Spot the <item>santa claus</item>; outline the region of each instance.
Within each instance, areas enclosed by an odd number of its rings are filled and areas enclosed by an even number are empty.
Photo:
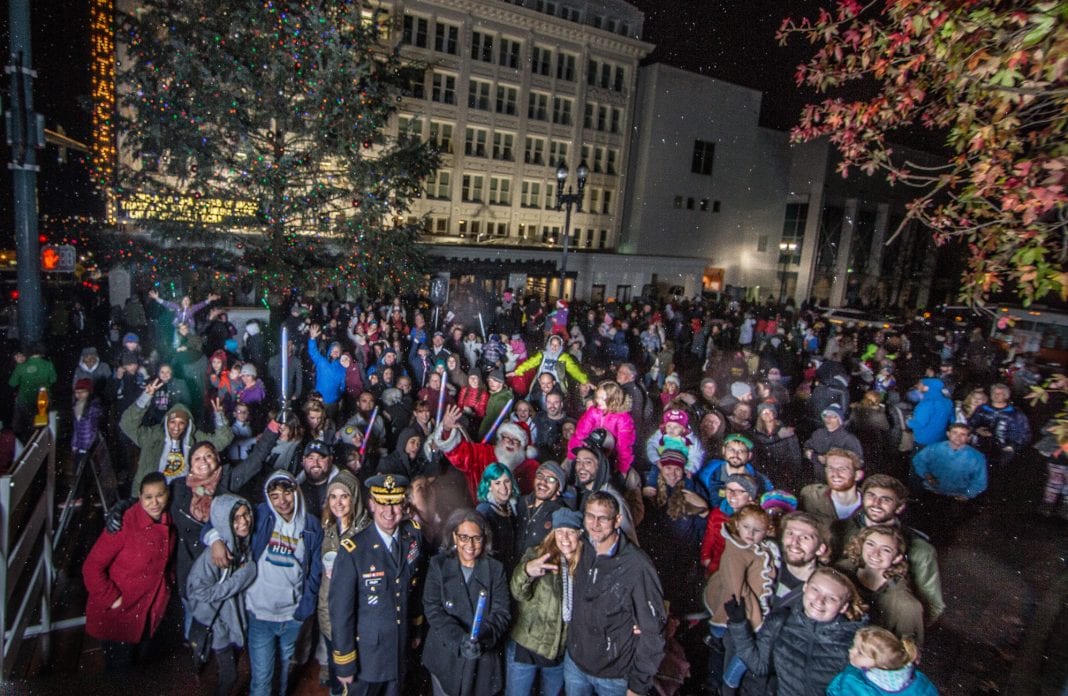
[[[465,438],[458,425],[464,413],[455,406],[448,406],[439,425],[432,434],[432,440],[443,453],[453,467],[463,473],[472,499],[477,499],[477,491],[483,473],[488,466],[495,462],[503,464],[511,470],[517,481],[521,494],[528,494],[533,490],[534,476],[539,463],[536,459],[537,448],[530,446],[529,432],[520,424],[505,421],[497,428],[494,444],[473,442]]]

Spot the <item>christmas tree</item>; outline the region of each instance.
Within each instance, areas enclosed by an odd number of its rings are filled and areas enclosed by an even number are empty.
[[[226,271],[250,271],[271,285],[346,282],[369,292],[398,292],[420,283],[426,263],[415,242],[419,223],[406,218],[410,200],[421,193],[422,180],[436,169],[439,159],[433,147],[406,133],[391,138],[385,130],[414,68],[405,65],[388,42],[389,16],[358,2],[295,0],[288,2],[220,0],[141,0],[136,12],[118,15],[118,39],[123,46],[118,75],[122,158],[115,184],[116,197],[129,218],[144,220],[142,241],[163,270],[180,270],[199,265]]]

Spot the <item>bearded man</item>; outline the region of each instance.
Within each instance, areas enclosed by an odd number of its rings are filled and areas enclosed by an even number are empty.
[[[477,491],[483,472],[492,463],[500,463],[508,467],[516,478],[521,493],[525,495],[533,491],[535,473],[538,467],[536,448],[530,447],[530,435],[518,424],[507,422],[502,423],[495,432],[495,444],[468,441],[462,437],[458,425],[463,412],[453,404],[446,408],[440,425],[434,431],[432,439],[452,466],[464,474],[472,501],[477,499]]]

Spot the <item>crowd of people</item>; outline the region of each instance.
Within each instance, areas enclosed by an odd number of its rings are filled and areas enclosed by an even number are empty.
[[[84,347],[72,378],[71,455],[77,460],[103,438],[130,498],[114,507],[82,568],[89,599],[86,631],[103,642],[109,672],[151,659],[153,639],[168,614],[178,619],[196,665],[217,662],[216,694],[231,694],[248,655],[252,694],[285,693],[292,669],[317,659],[324,694],[547,694],[932,694],[938,691],[915,666],[929,629],[946,609],[937,554],[929,538],[909,525],[910,505],[936,505],[947,525],[964,523],[987,488],[1010,476],[1015,461],[1033,445],[1050,471],[1040,513],[1068,519],[1068,461],[1045,424],[1056,408],[1023,409],[1028,378],[1019,370],[1006,384],[995,349],[984,335],[911,326],[903,332],[830,323],[812,305],[750,305],[728,301],[579,305],[502,295],[492,315],[466,326],[414,299],[358,303],[295,297],[237,330],[213,296],[169,302],[154,291],[147,296],[162,319]],[[38,389],[58,380],[39,345],[21,352],[9,385],[18,389],[22,429]]]

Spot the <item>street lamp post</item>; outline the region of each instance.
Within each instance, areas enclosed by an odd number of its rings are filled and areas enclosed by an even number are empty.
[[[565,163],[561,161],[556,172],[557,185],[556,202],[556,210],[565,209],[565,221],[560,272],[560,288],[559,295],[560,299],[565,299],[565,287],[567,267],[567,257],[571,232],[571,215],[573,206],[577,206],[578,212],[582,212],[582,201],[589,170],[585,161],[581,162],[577,170],[577,190],[573,191],[569,184],[565,193],[564,186],[569,176],[569,171]]]

